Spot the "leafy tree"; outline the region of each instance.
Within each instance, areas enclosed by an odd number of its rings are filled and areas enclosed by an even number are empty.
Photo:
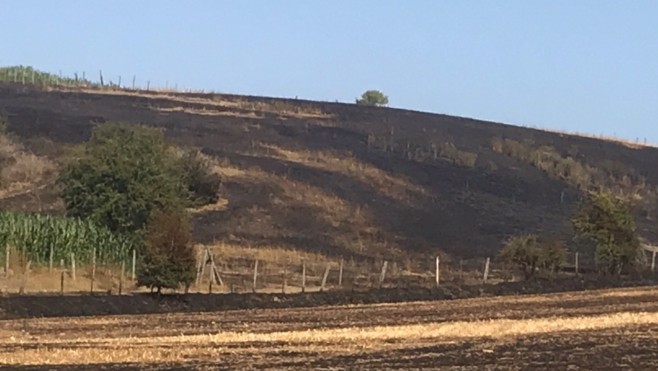
[[[523,273],[526,280],[532,278],[538,270],[558,271],[563,260],[565,251],[564,245],[561,241],[555,240],[549,240],[544,242],[540,242],[536,235],[528,234],[530,235],[514,236],[508,240],[501,251],[500,256],[508,263],[517,266]]]
[[[556,239],[552,239],[541,242],[539,245],[540,250],[539,253],[538,269],[547,270],[551,272],[558,272],[564,260],[566,251],[566,248],[564,242]]]
[[[526,280],[531,278],[534,274],[539,260],[539,251],[537,239],[535,235],[512,236],[505,244],[499,255],[507,262],[517,266],[523,273]]]
[[[191,228],[187,217],[182,209],[170,209],[165,211],[161,210],[154,210],[146,229],[145,248],[142,261],[137,277],[137,285],[156,289],[159,294],[162,288],[168,288],[175,289],[182,285],[185,287],[186,292],[195,277],[195,253],[192,245]]]
[[[187,186],[188,196],[191,205],[198,206],[217,202],[219,198],[219,188],[221,183],[218,175],[212,172],[211,163],[199,150],[194,149],[186,152],[182,155],[181,160],[182,173],[184,182]]]
[[[60,177],[60,182],[63,186],[62,196],[69,216],[89,218],[98,224],[107,226],[110,230],[121,233],[132,233],[142,230],[148,221],[152,210],[178,207],[184,202],[185,192],[176,158],[165,143],[163,132],[157,129],[139,125],[117,122],[111,122],[94,127],[90,141],[86,145],[80,158],[70,164]]]
[[[572,222],[577,238],[591,241],[596,245],[595,258],[600,271],[611,274],[621,274],[623,267],[631,265],[634,261],[638,253],[640,244],[635,225],[628,203],[609,192],[602,191],[600,192],[591,192],[588,197],[575,212],[572,218]]]
[[[380,91],[376,90],[368,90],[362,94],[361,98],[356,100],[356,104],[360,105],[371,106],[386,106],[388,103],[388,97]]]

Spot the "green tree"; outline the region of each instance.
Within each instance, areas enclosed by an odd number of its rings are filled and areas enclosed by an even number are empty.
[[[506,242],[503,248],[500,252],[500,256],[508,263],[517,266],[523,273],[526,280],[531,278],[535,272],[539,261],[540,255],[537,238],[535,235],[525,235],[521,236],[513,236]]]
[[[376,90],[368,90],[361,95],[362,98],[356,99],[356,104],[360,105],[371,106],[386,106],[388,103],[388,97],[380,91]]]
[[[529,235],[515,236],[510,238],[505,244],[499,255],[509,264],[517,266],[523,273],[526,280],[532,278],[538,270],[544,270],[554,272],[558,271],[564,259],[565,248],[563,243],[558,240],[554,240],[540,241],[536,235],[530,234]]]
[[[72,162],[60,176],[60,182],[63,186],[62,196],[69,216],[87,218],[116,232],[129,234],[142,230],[148,221],[152,210],[181,207],[185,200],[185,186],[180,175],[180,165],[170,149],[165,143],[163,132],[157,129],[139,125],[117,122],[111,122],[95,127],[90,140],[85,146],[80,158]]]
[[[137,285],[156,289],[159,294],[162,288],[168,288],[175,289],[183,285],[186,291],[195,278],[195,253],[192,245],[191,228],[187,216],[183,210],[170,209],[166,211],[157,210],[153,212],[146,229],[145,248],[137,278]]]
[[[595,259],[601,272],[611,274],[621,274],[623,267],[632,265],[639,251],[640,243],[636,230],[635,223],[628,203],[609,192],[602,191],[600,192],[591,192],[586,200],[581,204],[572,217],[572,222],[577,239],[593,241],[595,247]]]

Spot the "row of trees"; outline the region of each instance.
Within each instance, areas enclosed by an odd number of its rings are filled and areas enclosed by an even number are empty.
[[[130,236],[135,240],[140,261],[137,280],[139,285],[159,290],[163,288],[189,287],[194,278],[195,264],[195,255],[192,243],[191,228],[186,208],[216,202],[221,179],[212,171],[210,162],[197,150],[183,151],[166,143],[162,131],[151,127],[119,122],[110,122],[95,127],[81,154],[68,165],[61,174],[59,181],[68,216],[87,219],[107,228],[116,234]]]
[[[640,243],[630,206],[626,201],[605,190],[590,193],[577,209],[571,219],[575,235],[575,241],[581,245],[593,247],[595,259],[599,271],[604,274],[620,275],[626,269],[632,268],[640,251]],[[526,279],[533,277],[536,272],[541,270],[556,271],[564,259],[566,249],[564,243],[558,240],[540,241],[536,235],[526,235],[511,237],[506,243],[501,251],[500,256],[507,262],[517,267],[523,274]]]

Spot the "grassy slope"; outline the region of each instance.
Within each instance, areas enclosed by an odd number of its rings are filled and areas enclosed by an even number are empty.
[[[494,150],[491,138],[498,137],[527,143],[532,147],[548,146],[565,157],[569,155],[594,169],[617,167],[628,177],[629,188],[653,191],[658,182],[658,174],[651,169],[658,150],[609,141],[565,135],[462,118],[393,109],[360,107],[354,105],[222,95],[63,91],[43,91],[3,84],[0,88],[0,111],[9,117],[9,131],[17,135],[27,147],[40,156],[60,157],[63,145],[87,140],[94,121],[121,120],[144,123],[164,128],[171,142],[199,147],[216,160],[216,170],[224,177],[223,202],[195,213],[195,236],[202,242],[223,241],[229,244],[294,248],[331,254],[397,257],[440,250],[452,255],[468,257],[495,253],[506,236],[524,231],[568,238],[570,212],[582,193],[569,178],[557,179],[527,162]],[[41,191],[38,207],[32,196],[20,195],[0,200],[0,207],[36,209],[57,202],[50,187]],[[640,224],[646,237],[652,237],[651,210],[641,213]],[[636,191],[640,198],[649,199],[640,191]]]

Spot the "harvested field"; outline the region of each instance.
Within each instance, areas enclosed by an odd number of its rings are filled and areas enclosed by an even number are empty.
[[[12,320],[0,321],[0,364],[16,369],[128,369],[135,368],[160,369],[262,369],[377,369],[400,368],[487,369],[657,369],[658,365],[654,350],[658,348],[658,287],[646,287],[557,294],[371,305],[329,306],[314,308],[242,310],[216,312]]]

